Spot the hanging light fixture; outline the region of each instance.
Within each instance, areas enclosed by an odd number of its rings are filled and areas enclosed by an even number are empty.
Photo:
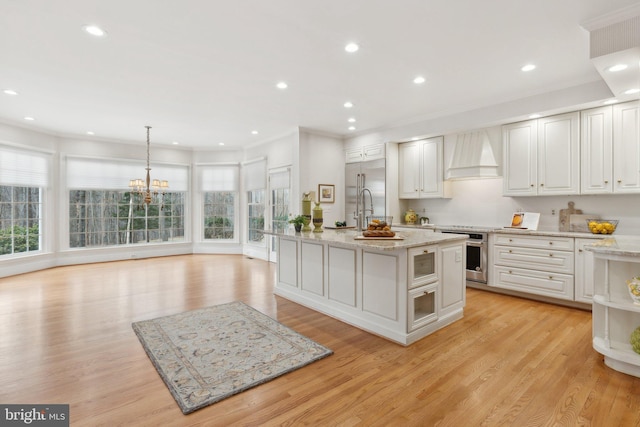
[[[139,195],[143,200],[144,204],[148,206],[156,196],[160,193],[162,197],[165,195],[166,191],[169,187],[169,184],[167,180],[161,180],[155,179],[151,182],[150,173],[150,132],[151,126],[145,126],[147,130],[147,157],[146,178],[145,180],[139,179],[131,179],[129,183],[132,193]]]

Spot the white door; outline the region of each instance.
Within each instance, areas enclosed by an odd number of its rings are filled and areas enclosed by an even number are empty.
[[[640,191],[640,100],[628,103],[613,105],[613,134],[614,156],[614,193],[636,193]]]
[[[537,194],[537,124],[536,120],[532,120],[503,126],[504,187],[503,194],[510,196],[525,196]]]
[[[579,112],[564,114],[538,119],[538,136],[537,141],[538,163],[538,195],[554,195],[579,194],[580,188],[580,165]]]
[[[420,197],[442,197],[443,175],[443,137],[431,138],[421,142],[421,158],[420,173],[421,177],[420,186]]]
[[[404,199],[415,198],[419,198],[419,182],[420,178],[419,169],[419,163],[420,159],[418,143],[414,142],[409,143],[403,143],[398,146],[398,165],[399,179],[398,186],[399,198]]]
[[[612,171],[613,166],[612,125],[612,106],[607,106],[588,110],[581,111],[581,194],[602,194],[611,193],[613,188]]]

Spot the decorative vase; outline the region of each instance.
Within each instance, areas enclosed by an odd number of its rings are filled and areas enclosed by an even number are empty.
[[[315,206],[313,209],[313,223],[314,227],[313,232],[323,232],[322,228],[323,220],[323,212],[322,207],[321,207],[319,202],[315,202]]]
[[[311,200],[310,193],[303,193],[302,206],[302,214],[305,218],[304,227],[303,225],[302,231],[308,232],[311,231],[310,222],[311,224],[312,217],[311,204]]]
[[[409,209],[405,214],[405,223],[408,224],[415,224],[417,219],[417,215],[413,209]]]
[[[640,305],[640,277],[635,277],[630,280],[626,281],[629,293],[629,294],[635,305]]]

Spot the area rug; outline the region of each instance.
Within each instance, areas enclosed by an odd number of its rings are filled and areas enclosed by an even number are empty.
[[[301,335],[242,302],[229,303],[139,322],[134,322],[132,326],[150,359],[184,414],[187,414],[309,364],[332,354],[331,350]]]

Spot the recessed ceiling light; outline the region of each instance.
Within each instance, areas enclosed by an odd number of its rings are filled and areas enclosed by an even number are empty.
[[[345,108],[351,108],[355,105],[352,102],[348,101],[343,104]]]
[[[528,65],[524,65],[521,69],[522,71],[526,72],[534,70],[536,67],[535,65],[531,64],[526,64]]]
[[[349,126],[348,130],[352,131],[356,129],[355,126]]]
[[[345,47],[345,51],[350,52],[348,53],[353,53],[359,50],[359,45],[355,43],[351,42],[353,43],[348,43]]]
[[[286,82],[283,81],[276,83],[276,87],[279,89],[286,89],[288,86]]]
[[[226,144],[223,142],[219,142],[218,144],[219,146],[223,146]]]
[[[172,141],[172,145],[179,145],[179,142],[177,141]]]
[[[421,84],[425,83],[426,79],[422,76],[418,76],[414,78],[413,82],[416,84]]]
[[[251,134],[256,135],[258,134],[258,131],[257,130],[253,130],[252,132],[251,130]]]
[[[94,135],[96,134],[92,131],[87,131],[86,134],[89,135]]]
[[[611,100],[604,101],[603,104],[608,105],[617,103],[619,101],[616,99],[609,99]]]
[[[350,123],[352,123],[356,122],[356,119],[352,117],[348,119],[349,124]]]
[[[25,116],[24,119],[25,120],[30,121],[34,121],[35,119],[33,117],[29,116]]]
[[[10,89],[6,89],[5,91],[4,89],[4,93],[8,95],[15,95],[19,94],[15,91]]]
[[[88,25],[83,27],[86,32],[94,36],[98,37],[102,37],[106,36],[106,31],[105,31],[99,27],[94,25]]]
[[[613,72],[621,71],[626,69],[628,66],[625,64],[617,64],[608,68],[608,71]]]
[[[628,94],[633,94],[640,93],[640,88],[633,88],[625,91],[624,93],[630,95]]]
[[[535,119],[541,117],[541,115],[539,114],[532,114],[528,117],[531,119]]]

